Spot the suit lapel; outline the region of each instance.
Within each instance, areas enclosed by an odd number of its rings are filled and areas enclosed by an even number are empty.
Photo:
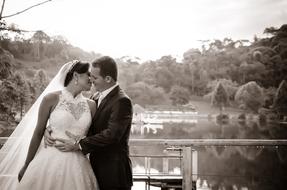
[[[98,108],[97,109],[97,110],[93,119],[93,121],[95,121],[99,115],[99,114],[105,106],[105,105],[109,103],[109,99],[110,101],[117,93],[118,95],[119,90],[120,90],[119,86],[115,87],[101,102]]]

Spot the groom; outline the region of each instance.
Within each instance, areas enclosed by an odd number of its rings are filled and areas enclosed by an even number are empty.
[[[132,104],[129,98],[118,85],[117,80],[118,71],[115,60],[108,56],[104,56],[92,62],[91,75],[90,74],[91,80],[95,87],[100,93],[99,99],[95,99],[98,106],[97,110],[93,118],[91,126],[86,137],[73,144],[71,141],[63,141],[60,146],[64,147],[70,151],[80,150],[85,154],[90,153],[90,161],[99,184],[100,190],[131,190],[132,182],[132,171],[131,162],[129,156],[129,148],[128,144],[132,119]],[[45,132],[45,140],[50,137]]]

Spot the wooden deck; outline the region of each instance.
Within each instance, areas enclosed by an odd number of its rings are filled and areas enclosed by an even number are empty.
[[[167,189],[171,188],[178,189],[182,189],[182,175],[176,175],[158,174],[134,174],[133,177],[134,182],[145,182],[146,184],[146,185],[145,189],[148,190],[150,189],[150,186],[160,187],[162,189]]]

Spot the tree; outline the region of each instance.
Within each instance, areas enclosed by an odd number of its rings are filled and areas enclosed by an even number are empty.
[[[277,87],[282,80],[286,80],[287,66],[287,24],[283,24],[280,28],[270,27],[265,29],[264,33],[271,35],[272,37],[260,39],[255,42],[250,49],[250,54],[254,57],[265,66],[266,70],[265,74],[262,77],[262,83],[264,87]],[[267,77],[270,80],[266,80]]]
[[[189,69],[191,76],[190,75],[191,85],[191,93],[193,94],[195,93],[195,89],[196,73],[199,68],[198,69],[198,64],[201,54],[201,52],[197,49],[189,49],[188,51],[184,52],[183,57],[183,63],[189,65]]]
[[[18,97],[16,92],[17,90],[15,84],[9,80],[4,80],[1,85],[0,88],[0,95],[1,93],[0,100],[0,119],[3,120],[8,121],[6,122],[14,121],[15,112],[13,110],[15,103],[16,101],[17,103],[17,97]]]
[[[235,82],[231,80],[227,79],[215,79],[217,80],[210,81],[207,86],[207,87],[210,91],[210,93],[206,96],[210,96],[212,99],[213,93],[214,95],[215,90],[218,86],[219,83],[223,85],[228,95],[228,99],[230,100],[234,100],[234,97],[236,92],[238,88],[238,84]]]
[[[173,105],[184,105],[188,103],[190,98],[189,97],[190,95],[188,90],[180,86],[176,85],[172,86],[172,87],[169,95]]]
[[[280,115],[286,115],[287,111],[287,84],[285,80],[283,80],[280,84],[276,92],[273,103],[272,108],[274,110]]]
[[[9,77],[12,73],[12,67],[14,60],[14,58],[12,54],[5,50],[0,47],[0,81]]]
[[[35,4],[15,13],[8,15],[3,15],[5,5],[5,1],[7,0],[3,0],[2,3],[0,13],[0,31],[2,30],[6,30],[16,32],[26,32],[28,31],[12,28],[14,27],[7,27],[6,23],[3,19],[15,16],[23,13],[33,8],[49,2],[53,0],[48,0]]]
[[[121,85],[122,88],[125,89],[129,86],[136,82],[136,76],[138,75],[138,71],[139,63],[132,59],[132,58],[126,56],[116,60],[118,64],[118,72],[119,70],[118,80]]]
[[[14,92],[17,97],[16,96],[15,109],[18,110],[20,113],[20,119],[22,119],[23,114],[25,110],[25,106],[29,103],[30,99],[30,93],[28,85],[25,78],[24,77],[21,73],[17,72],[16,72],[12,78],[11,80],[15,86],[15,92]]]
[[[218,83],[213,93],[212,99],[211,103],[213,107],[214,106],[219,107],[220,111],[220,115],[222,114],[222,110],[224,106],[228,106],[229,104],[229,96],[223,85],[219,82]]]
[[[45,53],[47,57],[55,57],[57,55],[61,54],[62,50],[69,44],[67,39],[65,37],[58,35],[57,36],[53,36],[50,38],[51,42],[51,43],[45,45],[48,46],[46,49]]]
[[[36,31],[32,37],[31,40],[35,45],[35,48],[34,57],[39,60],[39,59],[43,57],[45,49],[45,46],[44,45],[51,41],[50,37],[44,32],[40,30],[38,31]]]
[[[148,84],[152,85],[156,85],[155,77],[156,65],[154,61],[149,61],[140,65],[138,69],[139,72],[137,78],[136,76],[136,81],[138,82],[142,81]]]
[[[235,100],[239,105],[240,108],[250,110],[257,113],[259,108],[264,104],[264,100],[263,91],[261,87],[254,81],[251,81],[246,84],[241,86],[237,91],[235,95]]]
[[[168,98],[166,94],[162,88],[153,86],[154,85],[147,84],[144,82],[136,82],[138,83],[131,84],[131,85],[127,87],[126,91],[129,96],[130,96],[134,103],[138,104],[142,106],[151,105],[159,105],[168,104]]]
[[[161,87],[166,91],[164,92],[169,92],[170,90],[170,88],[173,84],[173,74],[167,69],[169,68],[163,67],[159,67],[161,68],[157,68],[155,76],[157,86]]]
[[[35,90],[35,98],[37,98],[44,90],[48,84],[48,82],[49,82],[45,71],[40,69],[41,70],[38,70],[35,74],[33,81],[33,86]]]

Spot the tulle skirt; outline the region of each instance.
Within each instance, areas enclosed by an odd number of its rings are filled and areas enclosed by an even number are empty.
[[[41,145],[35,157],[31,162],[28,167],[21,181],[17,186],[17,190],[82,190],[99,190],[96,178],[93,173],[92,168],[88,159],[80,152],[62,152],[53,147],[49,147],[45,148]]]

